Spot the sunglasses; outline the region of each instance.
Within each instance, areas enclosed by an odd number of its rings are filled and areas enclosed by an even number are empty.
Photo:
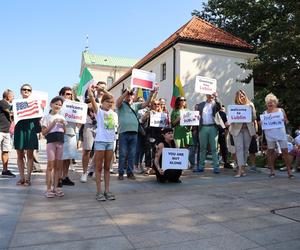
[[[33,90],[25,88],[24,88],[20,89],[25,92],[28,91],[26,92],[31,92]]]
[[[180,99],[180,101],[186,101],[186,99]]]
[[[72,96],[72,93],[66,93],[63,95]]]

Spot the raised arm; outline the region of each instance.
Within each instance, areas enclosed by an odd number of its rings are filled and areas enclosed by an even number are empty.
[[[129,91],[127,88],[122,95],[117,99],[116,103],[116,107],[119,108],[120,108],[125,97],[128,95]]]
[[[146,108],[149,104],[150,103],[155,92],[155,90],[152,90],[150,93],[150,95],[148,99],[147,98],[147,102],[146,100],[145,102],[141,104],[141,109]]]
[[[95,114],[99,113],[98,112],[98,108],[99,108],[95,99],[92,91],[90,87],[88,90],[88,95],[91,101],[92,107]]]

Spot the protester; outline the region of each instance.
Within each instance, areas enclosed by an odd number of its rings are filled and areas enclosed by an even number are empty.
[[[202,102],[197,105],[198,110],[200,114],[199,130],[200,152],[200,163],[198,167],[193,172],[203,172],[204,170],[207,151],[208,145],[209,143],[212,156],[213,164],[213,172],[216,174],[220,173],[217,149],[218,137],[218,129],[215,121],[215,117],[216,113],[220,110],[221,104],[217,100],[217,92],[210,95],[206,95],[206,101]]]
[[[41,132],[40,118],[31,118],[29,119],[21,120],[15,125],[14,134],[14,146],[17,152],[17,163],[19,170],[20,178],[16,185],[31,186],[31,176],[33,164],[33,150],[38,149],[39,145],[37,134]],[[26,99],[30,97],[32,90],[31,85],[27,84],[23,84],[20,90],[22,98]],[[26,151],[28,164],[27,171],[27,177],[25,177],[24,170],[25,164],[24,159],[25,153],[25,149]]]
[[[97,124],[94,112],[92,106],[91,100],[87,98],[84,103],[87,103],[88,107],[87,114],[87,119],[85,124],[83,124],[83,134],[82,155],[82,164],[83,172],[81,176],[80,181],[84,183],[88,181],[87,180],[88,172],[87,174],[88,164],[90,159],[90,155],[93,148],[95,135],[96,133],[96,124]]]
[[[294,178],[294,177],[291,172],[291,162],[289,161],[288,150],[286,131],[285,127],[281,127],[283,128],[279,128],[265,129],[264,131],[267,143],[268,149],[267,154],[268,162],[268,166],[269,166],[271,171],[270,173],[270,177],[274,177],[275,176],[274,167],[276,157],[275,150],[275,149],[277,142],[280,147],[285,164],[287,168],[288,176],[290,178]],[[266,109],[263,114],[268,114],[278,112],[282,114],[285,123],[289,123],[285,112],[282,108],[278,108],[278,100],[276,96],[274,94],[270,93],[265,98],[265,103],[267,107],[267,111]]]
[[[139,110],[144,108],[148,106],[153,95],[154,91],[152,91],[147,101],[143,103],[134,103],[134,92],[127,89],[124,90],[122,95],[117,99],[116,106],[118,110],[119,122],[119,165],[118,169],[119,175],[118,179],[123,181],[124,170],[127,156],[127,178],[134,180],[135,178],[133,171],[135,156],[136,153],[137,135],[139,128],[139,122],[136,113]]]
[[[59,96],[52,98],[50,105],[51,108],[50,113],[43,118],[41,122],[42,126],[42,133],[45,137],[47,141],[46,149],[47,155],[46,183],[46,187],[45,198],[52,198],[56,196],[60,197],[64,196],[63,191],[58,187],[59,176],[63,163],[62,157],[63,153],[63,148],[65,128],[66,122],[64,117],[59,114],[63,103],[63,98]]]
[[[161,183],[170,182],[177,183],[181,183],[180,177],[182,173],[182,170],[175,169],[171,169],[163,170],[162,167],[162,156],[163,148],[176,148],[176,145],[174,139],[173,133],[173,129],[169,128],[164,128],[162,131],[163,138],[162,142],[159,143],[156,150],[154,162],[154,166],[156,174],[157,180],[157,181]]]
[[[75,129],[76,127],[76,123],[70,122],[66,123],[64,138],[63,150],[63,154],[62,158],[63,160],[63,164],[62,173],[61,173],[59,186],[63,185],[74,186],[75,184],[68,176],[69,169],[70,165],[72,159],[77,159],[77,148],[76,133]],[[63,87],[59,92],[59,96],[61,96],[66,100],[73,100],[73,93],[71,88],[69,87]]]
[[[151,101],[150,108],[143,116],[141,119],[141,122],[146,125],[144,125],[146,133],[145,154],[145,165],[148,175],[149,173],[150,175],[153,164],[155,148],[155,145],[159,143],[160,142],[162,138],[161,133],[161,128],[159,127],[155,127],[151,126],[150,121],[151,115],[162,112],[161,111],[161,109],[160,104],[158,100],[155,99]],[[153,173],[154,175],[154,171],[152,169]]]
[[[245,123],[234,123],[232,122],[229,128],[229,132],[233,137],[238,167],[238,173],[234,176],[238,178],[246,175],[245,171],[245,167],[247,162],[248,153],[251,140],[251,137],[256,135],[256,113],[254,105],[247,97],[245,92],[242,90],[236,91],[235,102],[236,105],[247,105],[251,107],[251,122]]]
[[[3,168],[2,171],[2,177],[15,177],[15,173],[14,175],[8,168],[9,156],[9,152],[11,149],[11,139],[10,132],[9,132],[11,124],[12,118],[12,109],[11,104],[14,97],[13,91],[9,89],[8,89],[3,92],[3,98],[0,102],[0,134],[1,156]]]
[[[95,152],[95,162],[96,184],[97,187],[96,200],[100,201],[111,200],[115,200],[115,196],[111,193],[109,188],[110,172],[110,164],[112,160],[114,146],[115,136],[115,128],[117,125],[117,115],[112,109],[114,101],[113,96],[107,93],[103,94],[101,100],[101,107],[99,108],[96,102],[91,90],[89,90],[89,97],[91,101],[94,112],[96,115],[97,125],[94,148]],[[104,193],[101,192],[101,174],[103,165],[104,163],[104,182],[105,184]]]
[[[175,101],[175,105],[174,108],[171,113],[171,124],[174,129],[174,139],[176,146],[176,147],[183,148],[188,148],[189,150],[189,159],[191,168],[193,168],[195,164],[195,157],[194,152],[190,152],[190,146],[191,148],[193,144],[192,135],[192,127],[188,126],[181,126],[180,123],[180,111],[188,111],[185,97],[177,97]]]

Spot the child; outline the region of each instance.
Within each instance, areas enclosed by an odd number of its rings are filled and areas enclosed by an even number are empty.
[[[97,188],[96,199],[98,201],[115,200],[115,196],[111,193],[109,189],[110,171],[110,164],[112,160],[114,146],[115,136],[115,129],[117,122],[117,115],[112,109],[114,101],[113,96],[107,92],[104,93],[101,100],[101,107],[99,107],[95,100],[91,87],[88,93],[91,101],[94,112],[96,114],[97,126],[95,139],[94,143],[95,159],[95,165],[96,187]],[[103,164],[104,166],[104,180],[105,186],[104,193],[101,192],[101,174]]]
[[[52,99],[50,105],[51,109],[49,114],[42,118],[42,133],[45,137],[47,141],[46,152],[47,150],[47,160],[48,158],[46,173],[46,183],[47,189],[45,193],[45,197],[52,198],[56,196],[61,197],[65,195],[62,190],[58,188],[59,173],[63,163],[62,159],[64,138],[65,128],[66,122],[63,116],[59,114],[61,108],[63,103],[63,98],[58,96]]]

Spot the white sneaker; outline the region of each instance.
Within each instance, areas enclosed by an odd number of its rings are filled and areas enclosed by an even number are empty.
[[[87,181],[88,174],[86,173],[84,173],[81,175],[80,182],[84,183],[88,182]]]

